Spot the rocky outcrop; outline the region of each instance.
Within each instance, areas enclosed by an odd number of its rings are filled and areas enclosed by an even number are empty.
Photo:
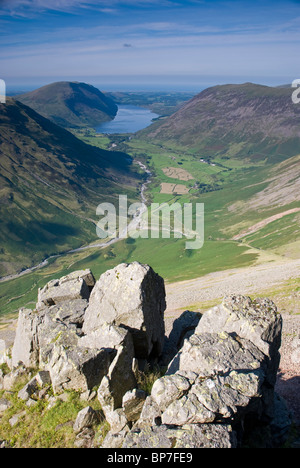
[[[166,307],[164,281],[148,266],[136,262],[130,265],[123,264],[105,273],[96,283],[90,270],[75,272],[57,281],[52,281],[39,292],[38,309],[34,311],[24,309],[20,311],[17,332],[11,359],[14,368],[10,374],[1,377],[1,384],[4,389],[12,388],[16,378],[24,372],[24,368],[37,367],[41,370],[19,393],[19,398],[30,401],[42,386],[51,384],[56,394],[71,390],[98,397],[104,415],[110,426],[110,431],[103,442],[102,447],[134,448],[239,447],[248,429],[257,425],[279,426],[274,417],[274,388],[280,357],[282,319],[274,303],[267,299],[252,300],[248,297],[236,296],[225,298],[222,304],[205,312],[201,319],[199,314],[186,311],[176,322],[167,340],[164,336],[164,311]],[[169,365],[164,376],[155,381],[150,395],[138,387],[138,360],[151,361],[156,356],[158,362]],[[78,446],[92,446],[93,423],[98,419],[90,407],[78,415],[75,425]]]
[[[104,376],[109,377],[109,387],[115,401],[112,405],[113,409],[122,405],[122,395],[135,387],[136,381],[132,369],[132,362],[135,357],[153,354],[159,356],[163,347],[165,298],[164,281],[148,266],[136,262],[130,265],[123,264],[101,276],[97,284],[90,270],[77,271],[58,280],[52,280],[38,292],[38,299],[35,311],[24,309],[20,310],[16,336],[12,352],[12,366],[38,367],[49,370],[55,393],[69,389],[85,391],[90,390],[95,386],[99,386]],[[117,389],[114,383],[115,376],[120,373],[117,379],[125,393],[117,395]]]
[[[86,393],[97,387],[99,399],[106,417],[114,433],[123,428],[134,413],[136,418],[141,410],[141,400],[135,412],[127,401],[125,411],[122,407],[124,394],[137,388],[136,374],[137,357],[159,357],[163,349],[164,335],[164,319],[163,314],[166,307],[164,281],[148,266],[135,262],[131,265],[123,264],[107,272],[96,282],[90,270],[77,271],[58,280],[52,280],[38,292],[38,299],[35,311],[20,309],[16,336],[12,352],[12,366],[17,369],[21,365],[26,368],[37,367],[48,372],[54,392],[58,394],[70,389]],[[35,386],[35,382],[30,382],[29,393]]]
[[[103,274],[92,291],[84,322],[83,331],[88,336],[95,334],[100,326],[105,323],[110,323],[128,329],[132,334],[136,358],[148,358],[151,354],[154,358],[161,355],[164,343],[164,312],[166,308],[164,280],[154,272],[150,266],[135,262],[129,265],[123,264]]]
[[[127,422],[125,415],[121,410],[123,396],[129,391],[134,389],[137,385],[136,379],[132,367],[132,363],[134,356],[134,350],[132,337],[128,331],[124,330],[125,334],[124,339],[118,348],[116,355],[108,370],[107,374],[103,378],[98,391],[98,398],[101,404],[102,409],[108,421],[115,432],[117,432],[119,428],[119,421],[120,417],[124,416],[125,425]]]
[[[279,362],[279,351],[281,335],[281,317],[277,312],[276,307],[270,300],[261,300],[253,301],[249,298],[239,296],[226,299],[223,304],[208,311],[204,315],[192,336],[184,341],[184,345],[171,362],[165,376],[156,381],[142,411],[141,418],[125,439],[124,447],[155,447],[158,440],[166,447],[182,447],[182,433],[186,434],[184,440],[191,442],[188,434],[199,435],[198,442],[194,440],[194,446],[219,446],[220,429],[222,431],[224,446],[236,447],[237,438],[233,431],[238,430],[241,437],[241,428],[256,423],[270,423],[274,414],[274,385]],[[201,437],[204,432],[206,440]]]
[[[205,313],[196,330],[197,335],[208,331],[218,333],[224,331],[232,335],[235,335],[248,340],[252,343],[262,352],[269,357],[272,365],[270,369],[272,374],[275,378],[280,359],[279,350],[281,343],[282,317],[278,314],[276,306],[270,299],[257,299],[253,302],[249,297],[237,296],[226,298],[221,305],[216,307]]]

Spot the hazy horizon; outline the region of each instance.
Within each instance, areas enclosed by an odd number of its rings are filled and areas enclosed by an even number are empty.
[[[126,79],[122,80],[122,77],[117,77],[109,82],[105,79],[96,79],[93,77],[88,77],[73,79],[69,77],[65,79],[58,77],[49,77],[49,79],[29,82],[25,83],[21,81],[19,83],[8,80],[6,84],[7,88],[7,96],[12,95],[29,92],[52,83],[62,81],[75,81],[87,83],[97,88],[103,92],[158,92],[199,93],[205,89],[216,85],[233,84],[241,84],[247,82],[251,82],[246,77],[238,79],[226,80],[216,79],[212,79],[206,83],[200,77],[198,83],[193,81],[183,80],[180,82],[167,81],[166,79],[152,81],[145,81],[136,79],[128,81]],[[274,79],[252,80],[252,82],[256,84],[270,86],[277,86],[288,85],[292,83],[286,83],[279,79],[275,81]]]

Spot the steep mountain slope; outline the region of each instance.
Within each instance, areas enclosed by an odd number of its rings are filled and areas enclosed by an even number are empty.
[[[17,100],[32,108],[37,112],[61,126],[67,128],[73,128],[85,126],[94,126],[103,122],[111,120],[117,115],[118,108],[114,101],[102,93],[96,88],[90,85],[84,83],[70,82],[56,82],[28,93],[16,97]]]
[[[0,105],[0,213],[1,221],[0,244],[0,277],[37,263],[48,255],[77,247],[96,238],[95,227],[92,220],[96,218],[96,208],[99,203],[115,201],[116,195],[121,192],[135,197],[139,178],[132,170],[130,157],[122,153],[109,152],[85,144],[70,133],[41,116],[27,106],[8,98],[7,103]]]
[[[140,133],[142,138],[172,143],[187,148],[198,150],[202,156],[208,157],[221,156],[248,159],[253,162],[265,161],[270,162],[279,162],[300,152],[300,106],[292,103],[292,90],[288,88],[276,88],[248,83],[240,85],[225,85],[213,87],[203,91],[186,104],[177,112],[164,121],[153,125]]]
[[[172,116],[138,133],[130,142],[132,148],[141,152],[140,158],[147,152],[150,167],[154,175],[151,187],[153,201],[181,200],[177,187],[181,187],[183,201],[199,201],[205,204],[205,230],[206,242],[202,250],[217,249],[216,242],[231,242],[230,251],[232,255],[237,245],[251,247],[250,254],[261,256],[265,252],[299,259],[300,230],[300,106],[292,103],[292,88],[275,88],[247,83],[242,85],[229,85],[213,87],[204,91],[191,100]],[[189,181],[182,176],[184,170],[193,178]],[[224,267],[224,262],[219,255],[219,268]],[[176,186],[174,191],[166,188]]]

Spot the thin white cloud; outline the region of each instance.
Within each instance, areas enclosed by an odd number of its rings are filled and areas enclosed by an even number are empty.
[[[101,10],[102,12],[109,13],[113,12],[113,8],[110,8],[110,2],[91,0],[53,0],[49,1],[45,0],[5,0],[0,3],[0,13],[4,14],[6,13],[12,16],[19,16],[23,17],[28,16],[34,16],[46,11],[51,11],[70,12],[76,9],[83,8],[88,8]]]
[[[4,2],[0,0],[0,12],[6,11],[13,15],[35,15],[36,21],[28,22],[28,28],[18,28],[18,21],[14,29],[10,29],[9,22],[14,23],[14,19],[4,18],[6,27],[2,28],[1,49],[1,72],[13,77],[22,75],[30,77],[53,76],[66,76],[75,77],[84,74],[88,76],[96,75],[185,74],[240,74],[249,75],[269,73],[277,76],[285,70],[297,75],[297,60],[300,38],[299,15],[285,17],[285,21],[280,21],[277,16],[265,25],[259,16],[250,21],[238,15],[241,21],[225,21],[222,16],[195,19],[189,16],[180,16],[180,9],[176,15],[161,14],[160,7],[176,4],[167,0],[121,0],[11,0]],[[74,16],[74,21],[52,23],[48,21],[42,22],[36,16],[38,12],[50,11],[48,9],[76,13],[85,13],[90,8],[111,16],[94,15],[96,21],[91,21],[87,27],[80,19],[80,15]],[[134,15],[127,7],[125,16],[119,15],[121,6],[148,6],[157,5],[156,14],[143,15]]]
[[[179,5],[177,3],[171,0],[50,0],[0,0],[0,15],[9,14],[12,16],[28,16],[37,15],[42,12],[49,11],[71,12],[80,9],[92,9],[106,14],[116,13],[119,6],[125,5],[134,7],[153,6],[161,6],[159,7]]]

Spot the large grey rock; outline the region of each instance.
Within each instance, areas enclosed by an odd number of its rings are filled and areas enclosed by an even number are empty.
[[[123,396],[129,391],[134,389],[137,384],[135,376],[132,369],[132,362],[134,354],[134,349],[131,334],[127,331],[123,341],[117,348],[117,353],[101,383],[98,392],[98,398],[107,420],[111,424],[111,429],[117,432],[115,427],[116,425],[120,426],[119,421],[119,415],[116,419],[116,411],[121,412]],[[124,428],[124,425],[128,422],[123,411],[125,423],[120,430]]]
[[[42,320],[38,313],[25,309],[20,309],[14,344],[12,350],[12,366],[17,368],[21,362],[27,367],[36,367],[39,361],[38,330]]]
[[[278,313],[276,305],[269,299],[265,298],[259,298],[252,301],[249,297],[241,296],[230,296],[225,298],[222,304],[206,312],[203,316],[196,330],[197,335],[204,332],[217,333],[223,331],[230,333],[249,340],[269,358],[269,363],[267,377],[271,385],[275,386],[277,372],[280,360],[279,350],[281,345],[282,321],[282,316]]]
[[[234,418],[238,419],[240,414],[244,415],[253,408],[253,404],[259,402],[256,410],[258,418],[263,413],[269,416],[272,412],[273,392],[270,392],[271,385],[268,377],[273,366],[272,361],[250,341],[234,334],[230,336],[227,332],[213,333],[204,332],[199,334],[195,333],[189,340],[186,340],[183,347],[170,364],[165,379],[166,388],[164,393],[174,395],[173,402],[165,409],[165,404],[161,406],[157,397],[156,390],[161,384],[157,381],[152,390],[152,396],[156,402],[160,404],[162,411],[162,423],[167,424],[206,423],[215,421],[221,418],[225,420]],[[172,374],[179,375],[191,372],[197,373],[197,377],[184,396],[176,395],[173,391],[168,389],[168,378],[175,378]]]
[[[145,427],[142,429],[133,429],[126,437],[122,447],[125,448],[157,448],[166,449],[189,448],[236,448],[237,444],[237,439],[235,433],[230,425],[215,424],[215,425],[208,424],[198,425],[192,424],[176,428],[164,425],[151,427]]]
[[[201,423],[211,423],[217,421],[231,419],[237,415],[238,411],[242,412],[242,407],[246,413],[252,399],[254,401],[258,398],[262,397],[261,387],[263,380],[259,374],[254,372],[248,373],[232,371],[228,376],[224,377],[219,376],[206,379],[198,378],[195,383],[191,388],[184,396],[173,401],[162,414],[162,424],[179,425]]]
[[[77,299],[89,299],[90,293],[95,283],[95,280],[91,271],[89,270],[83,270],[74,272],[58,280],[52,280],[43,288],[38,291],[38,301],[36,305],[36,310],[42,310],[43,308],[58,304],[62,302]]]
[[[266,356],[248,340],[237,338],[228,334],[227,332],[213,333],[204,332],[200,334],[196,333],[185,342],[182,348],[173,359],[168,368],[166,375],[170,375],[174,374],[178,371],[193,372],[202,377],[210,377],[221,373],[226,374],[232,370],[247,369],[252,369],[254,370],[263,366],[266,360]]]
[[[150,397],[146,401],[139,420],[127,436],[123,447],[153,447],[157,446],[166,448],[177,447],[201,447],[236,446],[229,426],[243,427],[243,423],[250,421],[264,423],[273,417],[275,379],[278,368],[278,361],[281,332],[281,318],[272,302],[266,299],[254,301],[243,297],[234,297],[225,301],[222,305],[205,313],[192,336],[185,340],[183,346],[171,362],[165,375],[154,383]]]
[[[46,308],[39,312],[40,320],[38,331],[39,364],[42,368],[47,366],[56,343],[60,337],[62,343],[64,337],[69,340],[68,335],[71,333],[75,340],[73,344],[77,344],[79,336],[81,332],[85,311],[88,305],[88,300],[76,299],[75,300],[64,302],[60,304]]]
[[[49,370],[53,387],[55,393],[60,393],[66,390],[73,390],[83,392],[90,390],[99,385],[103,378],[107,373],[110,365],[116,353],[116,350],[106,349],[96,349],[86,348],[78,346],[78,337],[74,331],[66,331],[59,336],[54,344],[48,357],[48,362],[46,368]]]
[[[55,394],[67,390],[74,390],[84,392],[92,390],[94,386],[99,386],[104,376],[109,375],[109,388],[114,410],[122,405],[122,395],[136,386],[136,382],[132,369],[134,354],[132,337],[129,331],[113,324],[104,323],[87,335],[84,335],[82,329],[88,304],[87,300],[82,297],[82,284],[88,296],[94,284],[94,278],[88,269],[82,272],[76,272],[56,281],[49,283],[39,294],[40,309],[34,312],[27,310],[21,310],[18,323],[18,327],[13,352],[13,361],[16,367],[21,362],[27,367],[36,366],[49,371]],[[124,393],[118,391],[119,377],[123,387]],[[76,292],[81,291],[78,298]],[[72,289],[76,282],[76,289]],[[113,367],[109,368],[114,360]]]
[[[125,342],[126,338],[129,332],[123,328],[119,327],[115,325],[104,323],[97,329],[91,332],[87,335],[81,336],[78,342],[79,346],[89,348],[98,348],[96,349],[105,348],[116,349]]]
[[[58,337],[67,330],[73,330],[80,333],[83,323],[85,311],[89,302],[85,299],[70,299],[57,305],[45,307],[38,311],[34,311],[25,309],[20,309],[14,344],[12,350],[12,366],[17,367],[21,362],[27,367],[42,367],[48,362],[48,356],[52,349]],[[63,284],[70,284],[68,282]]]
[[[131,264],[122,264],[102,275],[92,291],[82,331],[88,336],[99,329],[105,322],[127,328],[132,333],[136,357],[145,358],[151,355],[158,356],[162,353],[164,338],[164,313],[166,306],[164,280],[154,272],[150,266],[135,262]]]
[[[242,296],[231,296],[224,299],[223,303],[205,312],[195,331],[198,334],[207,332],[212,333],[218,333],[224,331],[228,333],[234,333],[242,338],[246,338],[254,344],[265,354],[273,358],[277,356],[281,344],[282,318],[278,312],[276,306],[271,300],[264,298],[260,298],[253,301],[248,297]]]
[[[95,410],[92,408],[88,406],[79,412],[76,418],[73,428],[75,433],[78,434],[85,428],[89,428],[93,426],[98,420],[98,416]]]

